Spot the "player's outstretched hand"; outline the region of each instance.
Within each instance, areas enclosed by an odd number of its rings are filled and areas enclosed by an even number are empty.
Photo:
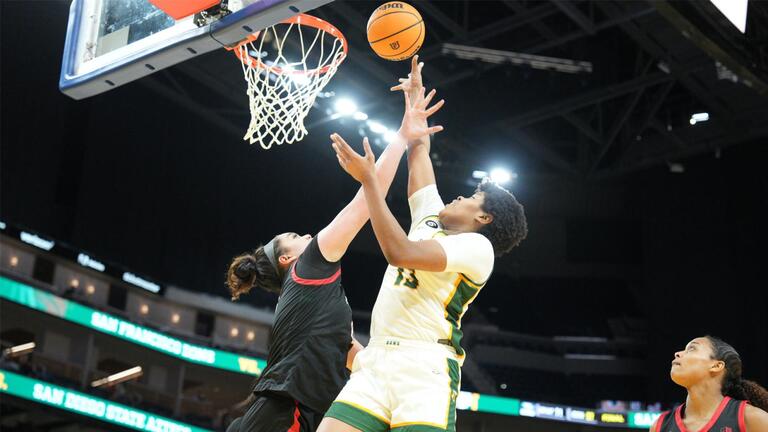
[[[424,94],[425,90],[422,86],[418,91],[416,99],[412,102],[408,92],[404,92],[405,100],[405,111],[399,132],[401,136],[410,142],[421,138],[425,136],[439,132],[443,130],[442,126],[437,126],[429,127],[427,119],[443,107],[444,103],[443,99],[428,108],[427,107],[437,92],[433,89],[425,98]]]
[[[331,135],[332,146],[337,156],[339,163],[344,170],[358,182],[363,183],[375,177],[375,157],[369,145],[367,137],[363,139],[364,155],[359,154],[347,144],[345,140],[339,135],[335,133]]]
[[[416,100],[420,89],[423,85],[421,72],[424,65],[424,62],[418,63],[418,55],[412,56],[411,71],[408,75],[408,78],[400,78],[399,80],[400,84],[390,88],[391,91],[402,91],[409,96],[412,102]]]

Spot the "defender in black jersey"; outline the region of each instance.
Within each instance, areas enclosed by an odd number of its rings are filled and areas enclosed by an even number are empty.
[[[732,346],[717,338],[710,336],[693,339],[683,351],[676,352],[672,364],[670,374],[675,383],[686,388],[688,392],[686,402],[670,411],[662,413],[651,428],[652,432],[768,432],[768,391],[755,383],[741,378],[742,366],[740,356]]]
[[[230,265],[227,275],[227,282],[233,301],[257,286],[280,295],[271,334],[267,365],[254,386],[254,401],[243,417],[236,419],[227,430],[233,432],[310,432],[316,429],[324,414],[346,382],[354,354],[363,348],[352,339],[351,311],[341,284],[340,261],[350,243],[369,218],[368,208],[361,189],[351,202],[314,238],[293,233],[280,234],[253,252],[236,257]],[[376,174],[386,194],[408,142],[438,130],[426,128],[411,128],[410,134],[398,133],[376,162]],[[406,112],[405,116],[422,114]]]
[[[313,431],[329,405],[348,378],[346,365],[348,352],[352,343],[351,328],[351,311],[341,284],[341,270],[339,262],[331,262],[324,258],[320,250],[317,238],[312,238],[303,252],[284,274],[273,326],[267,363],[253,389],[256,399],[245,414],[231,430],[244,431]],[[299,236],[289,232],[288,237],[295,239]]]

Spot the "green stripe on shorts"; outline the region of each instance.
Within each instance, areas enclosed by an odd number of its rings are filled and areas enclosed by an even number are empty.
[[[446,430],[448,432],[456,432],[456,401],[459,393],[460,373],[460,367],[457,361],[449,358],[448,360],[447,358],[449,375],[451,380],[450,384],[451,396],[451,401],[448,410],[448,420]]]
[[[423,425],[416,424],[412,425],[408,425],[391,429],[391,432],[445,432],[445,430],[441,428],[429,425]]]
[[[334,418],[358,429],[365,432],[384,432],[389,431],[389,424],[373,415],[359,408],[340,401],[334,401],[324,416]]]
[[[458,395],[460,382],[460,367],[457,361],[449,358],[446,359],[450,381],[450,402],[448,407],[447,420],[447,424],[445,429],[433,425],[423,424],[410,424],[403,426],[393,428],[390,432],[456,432],[456,400]]]

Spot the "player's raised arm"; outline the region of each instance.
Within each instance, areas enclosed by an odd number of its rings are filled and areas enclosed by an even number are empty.
[[[417,140],[432,133],[442,131],[442,126],[427,127],[427,118],[439,110],[445,102],[441,100],[431,107],[427,108],[435,94],[433,90],[426,98],[422,87],[412,105],[408,94],[405,95],[405,106],[402,124],[395,139],[388,146],[377,162],[375,172],[380,185],[380,192],[384,198],[391,184],[407,141]],[[318,243],[323,256],[330,261],[335,261],[341,258],[352,240],[367,221],[369,217],[369,211],[361,188],[354,198],[338,215],[331,223],[318,234]],[[344,140],[337,133],[330,137],[336,143]]]
[[[409,268],[436,272],[445,270],[447,263],[447,257],[445,251],[436,240],[410,241],[392,214],[380,192],[381,188],[375,175],[374,166],[374,156],[365,137],[364,143],[365,154],[362,156],[357,153],[343,140],[335,141],[333,145],[341,166],[345,171],[362,184],[376,237],[388,262],[394,266],[400,267],[405,265]]]
[[[431,143],[429,134],[416,139],[409,140],[408,145],[408,157],[407,155],[409,179],[408,180],[408,198],[412,197],[414,193],[428,186],[436,183],[434,172],[430,156]],[[411,71],[407,78],[401,78],[399,85],[391,88],[392,91],[403,91],[405,95],[410,98],[411,103],[415,103],[423,86],[422,81],[422,69],[424,64],[418,62],[418,54],[412,58],[411,67]]]
[[[338,261],[343,256],[352,240],[369,219],[369,213],[362,189],[360,189],[350,203],[341,210],[331,223],[321,230],[318,234],[318,246],[324,258],[331,262]],[[375,171],[382,186],[382,192],[385,196],[392,182],[401,158],[406,149],[406,140],[399,134],[386,148],[377,161]],[[337,139],[338,134],[331,134],[331,140]]]

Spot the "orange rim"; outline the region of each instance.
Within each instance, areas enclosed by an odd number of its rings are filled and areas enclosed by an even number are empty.
[[[249,66],[255,68],[265,69],[277,74],[307,75],[324,74],[332,67],[342,63],[348,52],[348,46],[347,41],[343,34],[333,25],[319,18],[306,14],[298,14],[279,22],[282,24],[295,24],[312,27],[323,31],[335,37],[341,41],[344,54],[333,64],[327,65],[319,69],[284,71],[281,67],[268,66],[259,59],[247,54],[247,50],[240,50],[239,48],[246,44],[257,40],[261,32],[256,32],[250,35],[244,40],[234,47],[226,49],[233,51],[239,60]]]

